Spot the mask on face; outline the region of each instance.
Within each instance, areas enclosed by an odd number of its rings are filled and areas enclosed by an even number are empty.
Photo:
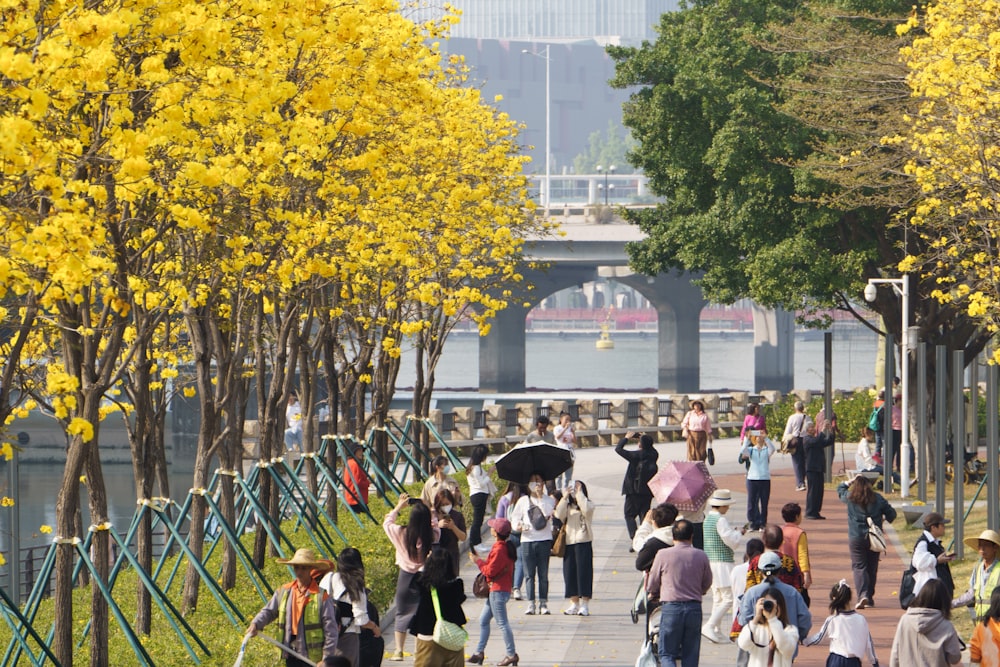
[[[539,483],[537,482],[530,482],[528,485],[529,490],[533,493],[537,491],[540,487]]]
[[[452,505],[443,505],[445,506],[441,506],[440,511],[442,515],[443,516],[447,516],[450,512],[452,508]]]
[[[449,464],[445,466],[443,470],[443,474],[447,475],[451,475],[454,473],[454,469],[452,465],[450,464]]]

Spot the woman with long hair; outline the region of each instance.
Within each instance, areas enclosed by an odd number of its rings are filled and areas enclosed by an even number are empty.
[[[892,646],[889,665],[893,667],[918,665],[922,667],[945,667],[959,663],[964,646],[950,620],[951,598],[944,584],[939,579],[932,579],[925,584],[898,623]]]
[[[510,514],[510,521],[514,527],[521,530],[521,541],[520,554],[524,561],[524,571],[529,605],[525,612],[528,615],[546,615],[551,614],[547,606],[549,561],[552,543],[552,518],[555,507],[555,500],[547,493],[544,480],[540,474],[536,473],[531,475],[529,485],[529,495],[520,498]],[[536,605],[535,588],[537,578],[539,599]]]
[[[336,571],[327,573],[320,582],[320,588],[328,593],[337,606],[341,630],[335,654],[349,659],[351,667],[358,667],[360,658],[360,633],[363,628],[370,631],[377,637],[381,635],[379,625],[370,619],[367,612],[367,597],[365,581],[365,571],[361,554],[357,549],[348,546],[338,554]]]
[[[506,652],[505,658],[496,664],[502,666],[517,665],[519,660],[516,650],[512,631],[507,614],[507,604],[510,598],[514,568],[517,560],[517,548],[510,542],[511,524],[506,518],[494,518],[488,522],[495,540],[488,557],[484,560],[470,552],[470,558],[489,582],[490,586],[489,596],[480,617],[480,634],[476,650],[468,660],[470,664],[484,664],[485,657],[484,653],[490,634],[490,621],[495,619],[503,635]]]
[[[399,569],[395,598],[396,613],[395,624],[395,649],[389,660],[402,661],[406,635],[420,600],[420,591],[414,578],[424,565],[434,543],[439,539],[440,531],[433,519],[431,509],[419,499],[411,499],[405,491],[400,496],[396,507],[386,515],[383,521],[383,528],[395,549],[395,562]],[[409,521],[405,526],[398,524],[398,517],[401,510],[410,505]]]
[[[453,570],[453,575],[458,577],[460,564],[459,557],[459,545],[466,537],[466,527],[464,515],[454,508],[455,499],[451,491],[446,488],[441,488],[434,500],[434,510],[441,533],[439,542],[440,546],[446,550],[452,558]]]
[[[415,667],[463,667],[465,659],[464,649],[450,650],[441,646],[433,641],[434,628],[437,618],[433,597],[435,591],[437,595],[442,619],[461,626],[465,626],[466,620],[462,605],[466,598],[462,579],[452,575],[450,555],[442,549],[434,548],[426,559],[422,572],[417,576],[418,592],[418,607],[409,624],[409,632],[416,636]]]
[[[563,614],[589,616],[589,601],[592,596],[593,582],[593,538],[592,523],[595,506],[590,501],[585,483],[576,479],[572,489],[567,489],[555,508],[555,516],[566,526],[566,546],[563,558],[563,571],[565,595],[570,601],[570,605]]]
[[[741,630],[737,641],[738,647],[749,654],[748,667],[791,667],[799,641],[798,628],[789,622],[785,598],[777,587],[771,587],[756,603],[754,616]]]
[[[466,470],[466,475],[469,488],[469,498],[473,508],[473,515],[469,533],[469,544],[470,550],[482,542],[482,527],[485,517],[486,508],[493,484],[489,474],[485,472],[482,465],[488,454],[488,449],[485,444],[478,444],[473,448]]]
[[[506,488],[497,504],[495,518],[510,518],[509,514],[521,497],[527,495],[527,489],[524,485],[509,481]],[[519,558],[516,562],[512,587],[512,599],[517,600],[522,599],[520,588],[523,582],[524,575],[523,568],[523,559]],[[512,526],[512,531],[508,540],[518,550],[521,542],[521,532],[517,526]]]
[[[894,521],[897,515],[896,510],[879,494],[875,492],[871,480],[859,474],[851,480],[840,484],[837,490],[840,500],[847,504],[848,516],[848,543],[854,581],[858,601],[855,609],[862,609],[874,605],[874,596],[879,564],[879,552],[872,551],[869,546],[869,518],[875,526],[881,529],[884,520]]]

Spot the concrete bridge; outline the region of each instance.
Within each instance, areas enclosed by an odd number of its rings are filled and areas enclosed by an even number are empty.
[[[602,278],[609,278],[635,289],[655,307],[658,319],[658,389],[663,392],[689,393],[699,391],[700,359],[699,316],[706,303],[699,288],[691,284],[691,275],[674,272],[650,276],[636,274],[629,269],[625,245],[645,238],[638,228],[614,218],[606,224],[597,222],[597,208],[564,208],[550,211],[552,219],[560,223],[564,236],[534,240],[528,244],[526,254],[543,269],[524,269],[526,283],[533,286],[532,290],[515,294],[508,308],[498,314],[489,335],[480,339],[479,360],[479,388],[481,392],[516,393],[526,390],[526,364],[525,360],[526,316],[531,309],[553,293]],[[755,391],[770,389],[787,392],[793,388],[794,318],[791,313],[753,308],[755,377]]]

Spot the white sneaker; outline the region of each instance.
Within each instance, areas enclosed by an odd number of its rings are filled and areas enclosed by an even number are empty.
[[[581,605],[578,610],[577,614],[581,616],[589,616],[589,610],[587,605]]]
[[[580,608],[575,604],[571,604],[567,609],[563,610],[563,614],[568,615],[576,615],[580,613]]]
[[[706,625],[701,627],[701,634],[706,638],[713,643],[720,644],[724,642],[720,634],[717,630]]]
[[[535,605],[533,601],[528,603],[529,604],[525,611],[525,615],[534,615],[536,614]]]
[[[519,600],[523,599],[521,594],[520,589],[516,587],[512,589],[512,598],[515,600]]]
[[[540,606],[538,612],[538,614],[543,615],[550,615],[550,612],[548,608],[546,603],[542,602]]]

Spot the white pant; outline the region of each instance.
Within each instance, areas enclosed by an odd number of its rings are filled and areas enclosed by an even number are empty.
[[[713,605],[712,612],[706,626],[726,637],[730,637],[731,623],[733,616],[732,605],[733,607],[733,594],[731,586],[718,586],[712,585],[713,601]],[[726,621],[730,623],[724,627],[720,627]]]

